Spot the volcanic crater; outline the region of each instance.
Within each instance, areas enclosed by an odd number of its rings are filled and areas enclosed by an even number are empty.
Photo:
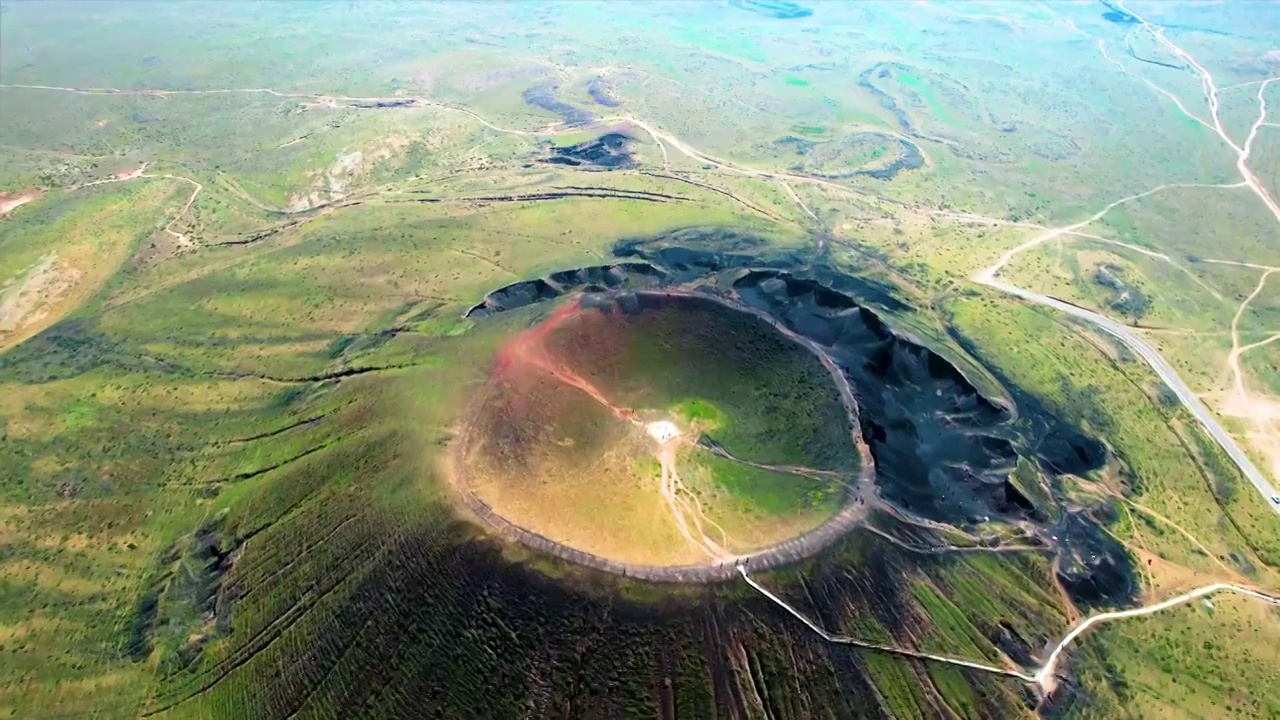
[[[619,574],[658,581],[701,582],[730,579],[740,562],[756,569],[790,564],[817,554],[860,526],[900,543],[965,535],[984,543],[1014,542],[1063,555],[1057,570],[1068,587],[1088,587],[1094,598],[1118,602],[1133,589],[1122,580],[1132,562],[1121,550],[1105,547],[1107,577],[1070,558],[1100,553],[1091,509],[1063,506],[1054,495],[1060,475],[1092,473],[1108,461],[1106,448],[1007,386],[1023,412],[1016,412],[1009,400],[991,401],[946,357],[890,327],[882,316],[905,308],[888,287],[823,266],[797,262],[784,251],[765,257],[741,237],[699,233],[705,249],[689,247],[683,230],[661,239],[618,243],[613,264],[567,270],[498,288],[464,314],[478,321],[498,313],[523,312],[532,326],[514,335],[498,352],[488,381],[473,403],[454,449],[455,485],[468,507],[505,536],[563,559]]]
[[[773,324],[768,317],[719,298],[669,289],[579,295],[568,300],[531,328],[514,336],[498,353],[490,380],[473,412],[460,464],[469,501],[488,517],[498,516],[520,539],[580,561],[633,575],[673,577],[697,568],[731,571],[732,563],[813,534],[836,537],[861,515],[859,478],[865,482],[854,403],[843,378],[807,340]]]

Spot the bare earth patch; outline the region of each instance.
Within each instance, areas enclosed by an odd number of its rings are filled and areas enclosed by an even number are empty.
[[[6,215],[13,210],[20,206],[37,199],[40,195],[39,191],[32,190],[15,195],[11,195],[7,193],[0,193],[0,216]]]
[[[1254,428],[1246,434],[1246,439],[1269,463],[1273,476],[1280,477],[1280,414],[1280,400],[1269,396],[1253,393],[1243,396],[1234,392],[1227,392],[1206,396],[1205,400],[1223,416],[1242,418],[1253,422]]]
[[[322,175],[316,180],[316,189],[306,193],[297,193],[292,196],[285,208],[285,212],[300,212],[316,208],[342,198],[353,180],[363,174],[363,152],[356,151],[351,153],[339,156],[335,163]]]
[[[339,155],[334,163],[326,170],[308,173],[313,180],[313,189],[292,195],[283,210],[291,213],[304,212],[342,200],[352,189],[356,181],[374,166],[402,153],[417,138],[409,135],[396,134],[388,136],[377,146]],[[305,136],[279,146],[286,147],[302,140]]]
[[[47,313],[47,308],[63,295],[80,279],[81,273],[75,269],[58,266],[56,253],[49,253],[17,279],[9,282],[0,291],[0,347],[4,347],[25,329],[43,319]]]

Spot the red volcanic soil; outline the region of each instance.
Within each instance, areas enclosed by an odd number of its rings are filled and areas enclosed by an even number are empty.
[[[516,335],[498,351],[493,374],[493,382],[498,383],[524,375],[531,370],[540,371],[550,378],[581,391],[609,410],[617,419],[630,420],[635,413],[632,409],[616,405],[607,398],[594,383],[581,376],[547,348],[549,336],[572,318],[588,319],[593,317],[603,319],[601,314],[583,310],[577,299],[556,309],[542,323]]]
[[[737,456],[760,463],[835,469],[853,468],[860,458],[850,441],[854,422],[846,407],[841,374],[825,365],[820,351],[753,313],[706,298],[649,293],[617,296],[583,296],[554,309],[542,322],[510,339],[497,353],[490,388],[514,391],[513,379],[551,381],[583,400],[589,398],[617,418],[635,423],[674,411],[672,406],[695,398],[709,403],[732,422],[718,428],[716,439]],[[525,405],[529,411],[523,419],[548,415]],[[546,392],[535,384],[528,387],[537,394]]]
[[[635,411],[612,400],[593,378],[585,376],[576,367],[583,355],[555,352],[553,337],[569,324],[576,329],[583,322],[610,325],[601,313],[583,307],[575,300],[555,309],[545,320],[515,335],[498,350],[477,421],[477,442],[472,444],[471,460],[482,476],[494,473],[515,480],[577,473],[598,463],[600,456],[629,433],[635,420]]]

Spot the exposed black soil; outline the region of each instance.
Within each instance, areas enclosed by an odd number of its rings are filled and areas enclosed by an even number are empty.
[[[1100,15],[1106,21],[1117,24],[1136,24],[1139,22],[1137,18],[1123,9],[1105,0],[1102,0],[1100,4],[1109,9]]]
[[[600,76],[596,76],[589,81],[587,86],[588,92],[594,101],[598,104],[612,108],[620,107],[623,104],[610,95],[604,79]]]
[[[562,116],[566,125],[582,125],[594,121],[595,115],[588,111],[580,109],[557,98],[555,94],[558,86],[551,84],[543,84],[524,90],[522,97],[526,104],[541,108]]]
[[[395,108],[412,107],[417,105],[419,101],[413,98],[405,98],[407,99],[367,101],[354,101],[351,106],[362,109],[372,109]]]
[[[1147,312],[1150,306],[1149,300],[1140,289],[1128,281],[1124,267],[1107,263],[1096,268],[1092,277],[1093,282],[1107,291],[1106,306],[1135,321],[1142,318]]]
[[[1076,604],[1086,608],[1103,608],[1119,606],[1137,597],[1140,588],[1134,577],[1132,566],[1126,562],[1128,555],[1122,545],[1110,535],[1099,532],[1096,523],[1084,513],[1074,512],[1066,515],[1058,530],[1059,543],[1064,550],[1058,557],[1057,576]]]
[[[909,141],[899,140],[899,154],[890,162],[879,168],[859,170],[858,174],[878,179],[886,180],[891,179],[903,171],[917,169],[924,166],[924,158],[917,145]]]
[[[569,146],[551,146],[549,156],[539,162],[579,167],[609,169],[629,167],[635,164],[627,145],[633,139],[625,134],[613,132],[605,134],[596,139]]]
[[[911,116],[902,101],[921,107],[923,100],[919,93],[908,88],[897,89],[898,96],[881,86],[886,81],[892,81],[900,74],[920,73],[920,70],[899,62],[878,62],[860,73],[859,84],[878,98],[882,107],[894,114],[902,133],[913,139],[939,141],[939,138],[929,136],[913,123]],[[969,138],[966,142],[946,141],[951,152],[958,157],[977,161],[1006,163],[1016,161],[1016,155],[1001,147]],[[1050,141],[1039,140],[1034,143],[1043,147],[1031,147],[1036,154],[1049,159],[1057,159],[1069,157],[1080,149],[1071,140],[1039,129],[1034,135],[1050,135]],[[976,114],[973,119],[984,117],[993,129],[1003,134],[1019,133],[1019,125],[987,114]],[[944,74],[934,79],[943,83],[934,90],[938,92],[948,89],[952,92],[968,95],[969,90],[962,84]]]
[[[172,672],[189,667],[197,662],[207,641],[230,632],[233,606],[225,587],[228,574],[239,556],[244,539],[231,536],[222,528],[224,516],[218,516],[201,526],[190,536],[182,538],[163,555],[148,584],[137,600],[128,621],[128,634],[123,648],[134,662],[143,662],[160,648],[157,659],[162,672]],[[164,642],[176,636],[186,641],[176,644]]]
[[[596,291],[624,287],[633,288],[656,285],[666,279],[665,272],[648,263],[622,262],[609,265],[595,266],[557,272],[547,277],[514,283],[489,293],[483,300],[466,311],[464,317],[477,318],[551,299],[576,291]]]
[[[1013,497],[1005,479],[1016,463],[1017,454],[1010,441],[1011,434],[1001,428],[1008,419],[1008,412],[988,402],[955,368],[930,350],[895,335],[874,312],[859,306],[853,298],[812,281],[774,270],[747,271],[732,284],[741,300],[781,318],[789,327],[831,349],[858,393],[864,435],[877,463],[877,486],[895,504],[927,518],[960,524],[979,523],[989,516],[1023,517],[1024,498]]]
[[[908,134],[915,134],[916,130],[906,110],[899,105],[893,96],[885,91],[875,84],[875,79],[888,79],[894,71],[909,71],[908,67],[899,63],[881,62],[871,66],[862,72],[859,79],[859,85],[870,91],[879,99],[882,106],[894,114],[902,131]]]
[[[1145,57],[1138,54],[1133,45],[1131,36],[1126,33],[1125,40],[1125,47],[1130,56],[1136,60],[1149,64],[1161,67],[1178,70],[1185,69],[1185,65],[1176,64]],[[1131,16],[1127,16],[1136,24],[1137,20]],[[1106,13],[1105,17],[1114,13]],[[1114,23],[1119,21],[1112,20]]]
[[[645,191],[613,190],[587,188],[582,190],[568,189],[514,194],[449,198],[421,198],[406,200],[391,200],[383,202],[406,202],[428,204],[447,204],[554,201],[572,198],[585,198],[627,200],[650,202],[687,201],[687,197]]]
[[[686,177],[678,175],[644,170],[639,170],[640,174],[695,186],[731,199],[752,211],[765,216],[776,221],[777,217],[764,209],[724,189]]]
[[[277,436],[295,429],[314,425],[324,418],[326,414],[319,414],[297,420],[289,423],[279,428],[227,441],[231,444],[245,443]]]
[[[544,560],[542,554],[501,545],[437,494],[420,505],[410,495],[438,481],[413,424],[397,413],[385,427],[371,421],[390,398],[435,375],[367,375],[346,405],[323,421],[352,431],[343,445],[260,477],[235,517],[164,556],[120,632],[122,649],[143,663],[154,660],[165,636],[186,640],[186,621],[213,617],[213,641],[168,655],[142,715],[175,712],[212,717],[705,718],[889,718],[903,709],[893,692],[910,691],[922,716],[1024,717],[1033,713],[1037,699],[1018,680],[906,658],[889,661],[878,653],[831,643],[740,582],[673,588]],[[983,362],[957,333],[950,350],[916,341],[897,328],[911,310],[894,288],[819,262],[810,269],[808,249],[771,249],[765,240],[730,230],[697,228],[619,242],[613,263],[550,274],[493,292],[472,311],[475,318],[589,289],[614,300],[633,290],[678,291],[746,303],[843,356],[841,371],[855,381],[867,436],[884,466],[881,491],[907,501],[933,487],[946,492],[848,533],[789,572],[761,575],[761,581],[824,627],[852,633],[879,626],[898,645],[929,650],[941,619],[916,596],[929,587],[963,614],[977,642],[963,656],[1031,667],[1062,634],[1065,622],[1052,585],[1059,581],[1085,607],[1122,603],[1133,576],[1129,556],[1099,530],[1106,508],[1049,507],[1053,528],[993,481],[1014,452],[1054,490],[1062,473],[1089,473],[1107,459],[1105,447],[988,367],[1008,401],[988,400],[958,369]],[[25,375],[57,375],[67,354],[87,368],[123,354],[88,328],[65,323],[33,344]],[[1026,518],[1023,537],[995,540],[996,523],[970,523],[969,515],[991,508],[1003,517]],[[321,413],[294,389],[280,407],[294,414],[278,431]],[[1049,701],[1094,710],[1067,680]],[[972,539],[964,543],[922,517],[955,518]],[[171,568],[182,556],[195,582],[170,585]],[[952,353],[971,356],[972,363],[946,362]]]

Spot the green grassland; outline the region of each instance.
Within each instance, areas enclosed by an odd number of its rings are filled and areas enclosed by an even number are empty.
[[[0,218],[0,303],[31,290],[30,332],[0,347],[0,717],[447,717],[1025,717],[1037,701],[1018,680],[828,643],[742,583],[672,588],[597,573],[495,540],[450,495],[449,447],[497,348],[537,313],[465,321],[460,315],[488,291],[514,281],[608,261],[614,242],[690,227],[730,227],[805,252],[822,236],[828,267],[890,284],[911,306],[888,321],[942,351],[992,398],[1018,398],[1024,424],[1042,409],[1104,440],[1112,453],[1105,468],[1049,487],[1028,461],[1017,472],[1028,493],[1094,509],[1135,560],[1145,601],[1217,580],[1280,589],[1280,529],[1272,512],[1183,408],[1170,403],[1147,366],[1086,326],[971,284],[970,275],[1042,230],[943,219],[942,210],[1050,226],[1081,221],[1113,201],[1168,183],[1237,183],[1234,157],[1215,136],[1143,81],[1158,83],[1207,118],[1194,75],[1138,61],[1125,50],[1125,32],[1090,4],[818,4],[813,18],[778,20],[728,4],[519,3],[489,13],[469,4],[0,2],[0,85],[193,91],[273,89],[285,93],[95,94],[0,86],[0,193],[36,195]],[[1274,223],[1254,196],[1244,189],[1172,188],[1123,205],[1080,230],[1168,256],[1167,261],[1103,241],[1064,237],[1016,256],[1002,278],[1138,324],[1213,409],[1225,388],[1230,322],[1264,270],[1203,262],[1215,259],[1277,266]],[[1072,623],[1045,551],[920,553],[858,530],[818,557],[756,578],[834,633],[999,665],[1018,646],[1039,657]],[[1280,707],[1275,612],[1245,599],[1217,596],[1156,615],[1103,624],[1066,654],[1067,688],[1040,711],[1054,717],[1271,717]],[[751,460],[851,467],[845,421],[819,366],[739,331],[751,362],[726,373],[722,356],[698,352],[697,383],[676,373],[671,349],[649,341],[636,359],[663,388],[661,407],[711,426],[709,436]],[[1279,21],[1248,2],[1210,8],[1172,3],[1141,6],[1227,86],[1275,75],[1265,56]],[[522,100],[524,90],[547,84],[559,99],[602,117],[635,117],[721,163],[695,158],[633,126],[635,166],[608,173],[543,164],[548,146],[593,138],[601,128],[553,128],[551,135],[502,134],[456,108],[466,107],[496,126],[531,132],[564,118]],[[795,507],[829,513],[831,488],[698,456],[689,459],[703,497],[730,495],[755,514]],[[926,164],[888,179],[787,180],[803,207],[775,179],[742,171],[834,174],[880,160],[864,133],[910,136]],[[1269,283],[1240,316],[1243,342],[1263,341],[1280,326],[1280,299]],[[1279,343],[1241,357],[1248,388],[1264,400],[1280,392]],[[1223,125],[1239,140],[1257,116],[1256,85],[1223,91]],[[1264,127],[1249,165],[1276,198],[1280,133]],[[441,101],[397,109],[320,103],[319,95]],[[594,105],[584,86],[600,74],[621,107]],[[1172,61],[1148,36],[1133,33],[1138,55]],[[1121,305],[1103,266],[1145,303]],[[33,284],[33,271],[50,256],[61,281]],[[586,187],[609,197],[520,198]],[[1244,418],[1225,419],[1241,441],[1256,428]],[[143,166],[149,176],[84,187]],[[824,387],[821,399],[794,400],[804,387]],[[655,327],[669,341],[684,327]]]
[[[1218,329],[1229,329],[1236,306],[1243,298],[1237,298],[1230,287],[1201,278],[1198,272],[1202,266],[1187,262],[1153,257],[1128,248],[1105,244],[1086,238],[1076,238],[1062,243],[1051,243],[1026,251],[1004,275],[1020,286],[1116,316],[1135,326],[1161,331],[1185,331],[1191,333],[1211,333]]]
[[[1107,627],[1086,640],[1073,662],[1073,670],[1080,674],[1084,691],[1119,711],[1106,716],[1080,702],[1070,710],[1073,717],[1149,717],[1161,715],[1195,714],[1202,716],[1265,717],[1280,712],[1280,705],[1273,693],[1254,691],[1276,683],[1280,656],[1277,647],[1275,612],[1239,597],[1229,596],[1202,601],[1172,610],[1168,614],[1137,619],[1132,623]],[[1240,634],[1259,638],[1243,648],[1226,639]],[[1136,668],[1121,679],[1107,669],[1122,666]]]
[[[856,454],[848,439],[851,427],[831,376],[811,352],[786,339],[761,319],[705,301],[672,301],[662,307],[601,320],[604,324],[620,326],[599,339],[600,349],[590,347],[597,340],[590,327],[569,327],[552,335],[551,345],[563,360],[570,363],[623,406],[661,410],[695,401],[709,403],[719,414],[717,426],[702,430],[732,453],[752,462],[806,466],[817,469],[856,472]]]
[[[784,514],[798,509],[830,512],[841,504],[843,488],[832,483],[817,482],[785,473],[772,472],[744,466],[712,456],[699,456],[695,462],[704,469],[717,490],[727,492],[730,497],[741,500],[748,511],[763,514]]]

